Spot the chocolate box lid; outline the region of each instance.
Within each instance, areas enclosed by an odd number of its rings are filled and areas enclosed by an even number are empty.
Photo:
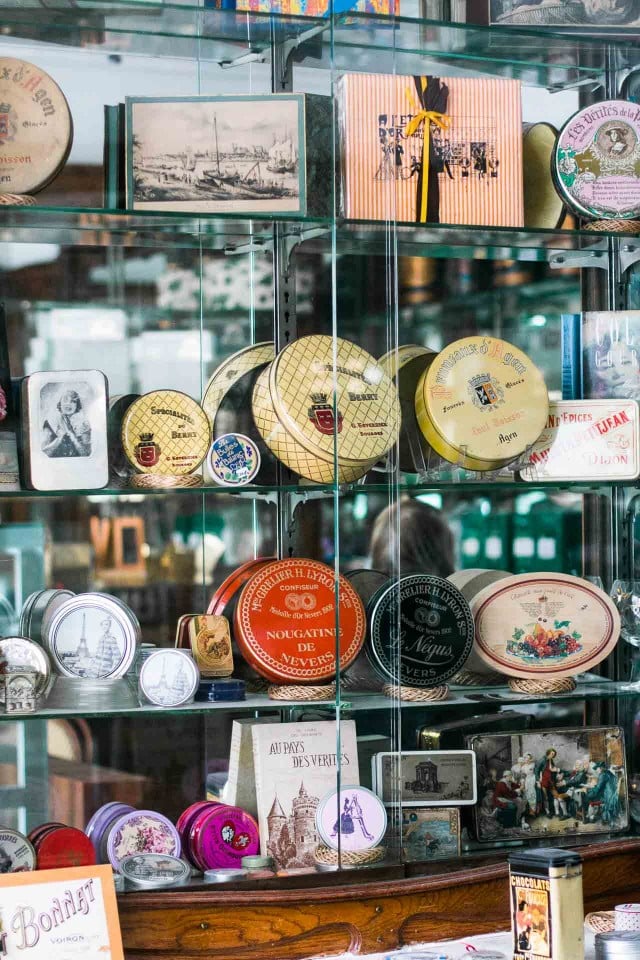
[[[14,194],[36,193],[49,183],[64,165],[70,150],[73,137],[72,119],[68,104],[60,88],[46,72],[36,65],[22,60],[4,57],[0,61],[0,98],[2,121],[0,125],[0,146],[7,147],[3,152],[3,192]]]
[[[493,470],[515,460],[538,438],[546,423],[548,414],[548,393],[542,374],[526,354],[508,342],[488,336],[474,336],[455,341],[444,348],[421,377],[416,392],[416,414],[421,429],[432,447],[447,460],[475,470]]]
[[[207,456],[211,438],[211,430],[207,416],[201,406],[185,393],[173,390],[158,390],[144,395],[129,406],[122,421],[122,441],[125,452],[132,466],[142,473],[172,476],[183,476],[196,470]]]
[[[547,572],[515,575],[501,580],[477,593],[471,602],[476,630],[476,653],[494,670],[505,675],[523,678],[557,677],[574,675],[587,671],[599,663],[615,648],[620,632],[620,618],[616,606],[606,593],[586,580],[569,575]]]

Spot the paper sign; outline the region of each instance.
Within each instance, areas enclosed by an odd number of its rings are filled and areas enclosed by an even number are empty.
[[[0,956],[1,960],[97,960],[124,960],[112,869],[107,865],[101,865],[0,875]]]

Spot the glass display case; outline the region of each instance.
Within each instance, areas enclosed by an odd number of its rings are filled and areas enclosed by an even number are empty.
[[[640,65],[638,34],[502,27],[424,19],[426,8],[406,0],[400,16],[337,10],[318,17],[138,0],[0,1],[0,78],[6,59],[25,61],[52,77],[65,94],[73,122],[73,144],[65,163],[30,205],[0,200],[0,282],[13,398],[18,408],[20,477],[0,486],[0,635],[32,637],[52,660],[52,678],[32,713],[0,713],[2,824],[27,834],[48,821],[83,829],[108,802],[162,815],[185,832],[185,810],[204,800],[254,816],[265,861],[244,876],[221,875],[241,863],[248,828],[230,820],[236,847],[226,860],[195,853],[193,876],[173,889],[122,888],[118,898],[125,950],[129,957],[299,957],[350,950],[364,953],[426,939],[499,929],[507,924],[506,855],[524,845],[568,845],[584,855],[586,900],[591,909],[633,899],[640,769],[638,733],[637,478],[614,479],[599,465],[579,479],[523,479],[523,457],[478,468],[464,443],[457,457],[438,457],[411,418],[399,376],[406,346],[434,354],[467,337],[502,342],[534,361],[552,403],[563,399],[568,319],[584,312],[640,309],[637,238],[604,222],[597,229],[565,211],[556,226],[474,225],[402,219],[397,198],[375,218],[346,215],[343,76],[365,77],[363,90],[379,91],[380,77],[511,83],[521,109],[512,123],[562,125],[582,107],[618,96]],[[146,419],[125,443],[120,432],[136,399],[156,391],[212,405],[214,435],[247,434],[259,455],[250,479],[217,478],[209,458],[153,484],[139,481],[177,437],[158,442]],[[587,592],[610,635],[573,681],[527,685],[469,657],[479,614],[470,599],[509,574],[528,585],[509,641],[512,658],[554,663],[588,645],[571,620]],[[145,656],[199,642],[181,618],[206,615],[230,618],[234,668],[217,676],[242,682],[235,698],[213,699],[216,674],[203,671],[197,695],[163,705],[140,680]],[[25,602],[38,591],[68,591],[59,601],[106,595],[140,624],[129,666],[110,678],[77,665],[98,657],[114,628],[85,607],[63,643],[55,610],[37,617]],[[78,450],[84,381],[76,371],[102,371],[109,387],[108,481],[94,484]],[[448,154],[446,174],[510,199],[508,150],[493,166],[486,159],[499,134],[468,116],[469,163]],[[412,674],[404,588],[421,592],[414,623],[441,637],[437,651],[416,647],[420,670]],[[28,393],[36,375],[65,373],[77,407],[69,412]],[[362,92],[362,114],[349,119],[381,143],[411,117],[382,115]],[[401,157],[396,146],[382,150],[378,181],[409,179],[414,158]],[[138,136],[115,109],[127,97],[157,112]],[[273,94],[305,94],[303,121],[258,98]],[[36,476],[41,453],[66,460],[63,489],[50,485],[55,463]],[[0,163],[10,141],[11,109],[0,103]],[[307,160],[305,197],[290,187],[294,167]],[[345,364],[349,375],[349,414],[336,406]],[[266,352],[234,374],[242,351],[266,344]],[[211,377],[226,369],[225,398],[211,399]],[[541,413],[533,385],[521,416],[532,420]],[[74,451],[52,451],[68,426]],[[368,794],[348,794],[358,784],[382,799],[362,808]],[[634,339],[625,363],[640,377]],[[178,109],[162,113],[163,101],[178,99]],[[319,811],[330,804],[323,833]]]

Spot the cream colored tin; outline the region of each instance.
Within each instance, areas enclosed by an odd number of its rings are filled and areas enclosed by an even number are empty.
[[[548,414],[548,395],[542,374],[526,354],[510,343],[493,337],[473,336],[456,341],[441,351],[419,380],[415,398],[418,423],[428,442],[444,459],[471,470],[484,471],[498,469],[516,460],[537,440],[546,423]]]
[[[274,342],[262,342],[250,346],[230,356],[220,364],[208,381],[202,400],[202,406],[208,416],[213,431],[215,424],[215,420],[225,395],[247,374],[271,362],[275,356]]]
[[[513,575],[506,571],[482,568],[467,568],[453,573],[447,578],[462,594],[471,607],[475,596],[487,587]],[[475,673],[489,676],[495,673],[495,669],[489,666],[485,660],[479,655],[477,648],[477,641],[475,635],[472,649],[462,669]]]
[[[639,407],[637,400],[576,400],[551,403],[546,426],[531,451],[527,467],[521,471],[521,479],[528,481],[631,480],[637,478],[640,471]]]
[[[417,385],[421,377],[437,356],[437,352],[418,345],[403,345],[381,357],[378,363],[394,380],[398,394],[401,411],[401,425],[398,450],[398,464],[402,472],[420,472],[435,465],[434,461],[442,463],[427,442],[419,427],[416,417],[415,396]]]
[[[210,443],[211,432],[208,419],[202,407],[190,397],[181,392],[172,390],[159,390],[146,394],[130,405],[123,419],[122,430],[122,444],[128,459],[137,470],[145,474],[172,476],[182,476],[191,473],[198,468],[206,456]]]
[[[51,181],[63,166],[69,153],[73,137],[72,118],[66,99],[55,81],[39,67],[26,61],[0,57],[0,193],[23,194],[38,192]]]
[[[286,347],[257,379],[253,394],[253,408],[255,423],[262,437],[275,455],[301,476],[321,482],[333,482],[335,474],[334,457],[337,464],[338,481],[348,482],[363,476],[396,442],[400,418],[399,402],[393,381],[372,356],[357,345],[339,338],[320,335],[300,338]]]
[[[542,122],[525,125],[523,133],[524,226],[533,229],[543,228],[554,229],[560,226],[565,215],[565,205],[554,184],[551,169],[551,163],[558,131],[551,124]]]

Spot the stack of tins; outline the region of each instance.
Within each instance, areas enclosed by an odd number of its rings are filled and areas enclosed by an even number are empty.
[[[180,816],[176,825],[182,847],[183,854],[196,869],[203,871],[219,868],[226,869],[242,868],[242,857],[258,854],[260,847],[258,826],[254,818],[240,808],[213,801],[199,801],[190,805]]]
[[[94,848],[89,839],[81,830],[55,822],[43,824],[36,828],[28,835],[28,839],[34,849],[37,869],[55,869],[59,868],[92,865],[96,863]]]
[[[150,810],[138,810],[129,805],[115,801],[104,805],[96,811],[89,821],[85,829],[86,836],[93,848],[97,862],[111,864],[115,871],[119,871],[121,862],[133,854],[146,853],[167,854],[179,858],[181,851],[180,837],[177,830],[170,820],[161,814]]]

